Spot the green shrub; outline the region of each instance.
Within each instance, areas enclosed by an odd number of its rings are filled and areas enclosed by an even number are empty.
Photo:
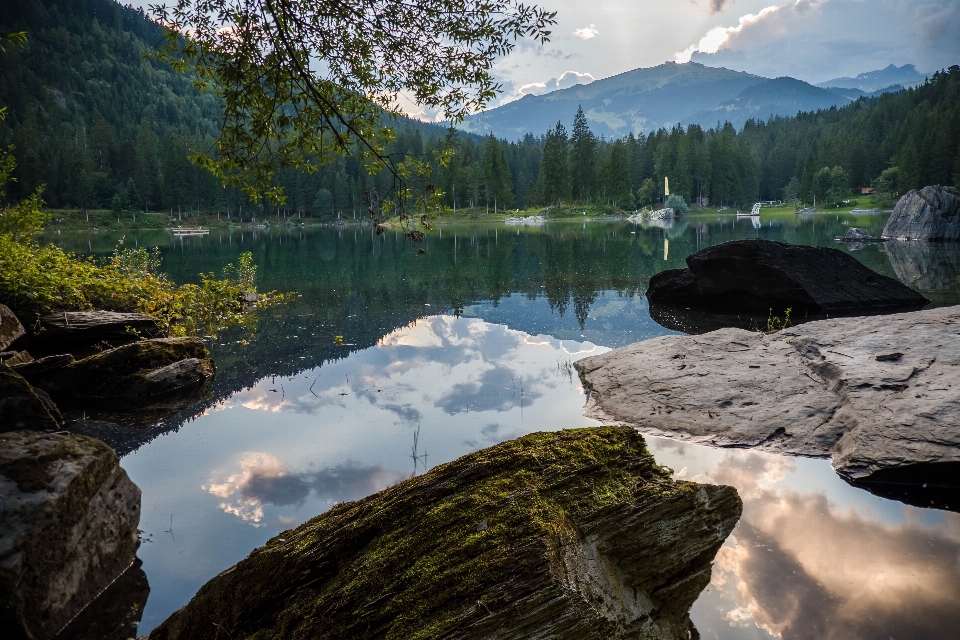
[[[224,328],[250,321],[244,309],[244,292],[255,291],[256,268],[249,253],[242,254],[238,266],[228,265],[219,279],[212,273],[201,274],[201,284],[176,285],[159,272],[160,258],[157,250],[125,249],[120,245],[110,258],[101,263],[65,252],[54,245],[42,245],[32,242],[16,242],[11,235],[0,236],[0,302],[9,305],[26,323],[41,315],[57,311],[95,308],[120,311],[138,311],[155,317],[166,335],[214,335]],[[282,300],[284,296],[266,295],[256,304],[261,305]]]
[[[667,197],[664,207],[673,209],[676,214],[686,214],[689,212],[689,208],[683,196],[678,194],[672,194]]]

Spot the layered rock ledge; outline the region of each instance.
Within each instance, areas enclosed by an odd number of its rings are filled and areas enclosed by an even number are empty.
[[[106,445],[91,438],[63,433],[49,434],[32,431],[20,431],[0,434],[0,625],[6,639],[52,638],[133,563],[139,542],[137,530],[140,513],[140,491],[119,465],[116,454]]]
[[[205,585],[191,601],[150,634],[153,640],[224,637],[239,638],[577,638],[698,638],[687,611],[709,581],[712,559],[738,520],[742,506],[734,488],[673,481],[668,470],[657,466],[637,431],[622,426],[532,434],[468,455],[359,501],[341,504],[292,531],[286,531]]]
[[[831,457],[834,468],[848,480],[908,483],[946,482],[955,496],[960,478],[960,306],[897,314],[816,321],[770,334],[728,328],[697,336],[666,336],[627,346],[574,363],[589,394],[587,413],[593,417],[635,425],[644,432],[725,447],[754,447],[788,454]]]

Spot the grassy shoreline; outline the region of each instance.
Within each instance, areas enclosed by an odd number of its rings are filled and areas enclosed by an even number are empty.
[[[138,212],[135,216],[128,211],[119,216],[109,210],[91,210],[87,212],[74,209],[60,210],[48,209],[49,218],[46,224],[46,232],[71,231],[130,231],[171,230],[177,227],[215,229],[247,229],[260,227],[313,227],[335,225],[336,221],[305,217],[273,217],[252,221],[248,217],[241,222],[234,215],[228,220],[224,214],[204,213],[170,217],[169,212]],[[532,217],[541,216],[551,222],[604,221],[623,220],[637,212],[620,210],[610,206],[591,205],[587,206],[565,206],[561,209],[537,207],[515,210],[490,212],[482,208],[451,210],[428,214],[429,225],[456,223],[480,223],[501,222],[509,218]],[[689,215],[735,215],[737,210],[733,208],[691,208]],[[847,214],[856,209],[874,209],[873,205],[864,205],[825,209],[818,207],[814,214]],[[794,206],[762,207],[760,215],[799,213]],[[403,224],[396,216],[382,223],[387,228],[400,228]],[[347,218],[341,222],[347,226],[370,224],[368,220]],[[419,225],[419,214],[409,218]],[[881,212],[888,209],[880,207]]]

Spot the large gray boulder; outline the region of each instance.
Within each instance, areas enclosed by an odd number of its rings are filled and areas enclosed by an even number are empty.
[[[935,185],[925,187],[919,191],[911,190],[898,201],[892,214],[888,220],[881,235],[884,238],[903,240],[960,241],[960,191],[952,187]]]
[[[0,303],[0,351],[5,351],[8,346],[25,334],[25,330],[18,319],[9,308]]]
[[[832,248],[797,245],[759,239],[729,242],[709,247],[686,257],[688,268],[661,272],[650,279],[647,296],[652,303],[730,312],[753,312],[783,314],[789,307],[794,318],[810,314],[848,314],[861,311],[921,307],[930,301],[895,279],[874,272],[849,254]]]
[[[960,473],[942,474],[960,464],[960,306],[881,316],[823,320],[768,334],[728,328],[697,336],[664,336],[575,362],[589,395],[587,414],[599,419],[623,421],[647,432],[721,447],[750,447],[803,456],[830,456],[835,469],[848,480],[896,482],[898,474],[908,482],[927,482],[923,475],[952,484],[955,497],[960,486]]]
[[[140,515],[140,491],[119,465],[115,453],[103,443],[83,436],[19,431],[0,435],[0,625],[7,639],[52,638],[134,562],[138,541],[137,527]]]
[[[274,639],[303,638],[349,639],[362,638],[549,638],[558,640],[679,639],[699,638],[688,611],[710,580],[712,560],[740,517],[742,505],[735,488],[672,480],[670,472],[656,464],[637,431],[619,426],[534,434],[471,454],[358,501],[338,505],[294,530],[284,532],[205,585],[191,601],[150,634],[152,640],[207,639],[217,637]]]

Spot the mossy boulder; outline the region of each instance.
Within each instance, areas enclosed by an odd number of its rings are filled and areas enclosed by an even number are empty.
[[[58,402],[64,399],[92,399],[142,397],[166,394],[187,388],[203,386],[213,377],[215,370],[212,360],[208,359],[203,342],[198,338],[162,338],[140,341],[109,350],[54,368],[33,371],[34,363],[21,367],[25,375],[34,385],[48,391]]]
[[[151,640],[227,638],[305,638],[570,638],[696,638],[688,610],[710,578],[711,561],[739,518],[743,506],[734,488],[675,481],[647,452],[643,438],[630,428],[605,427],[528,435],[463,457],[359,501],[343,504],[276,538],[206,584],[190,602],[151,633]]]
[[[0,434],[0,625],[6,639],[51,638],[133,563],[138,543],[137,527],[140,513],[140,491],[126,475],[112,449],[97,440],[72,434],[19,431]]]
[[[0,364],[0,432],[23,430],[55,430],[62,420],[56,407],[46,394],[39,393],[27,381],[8,366]]]

